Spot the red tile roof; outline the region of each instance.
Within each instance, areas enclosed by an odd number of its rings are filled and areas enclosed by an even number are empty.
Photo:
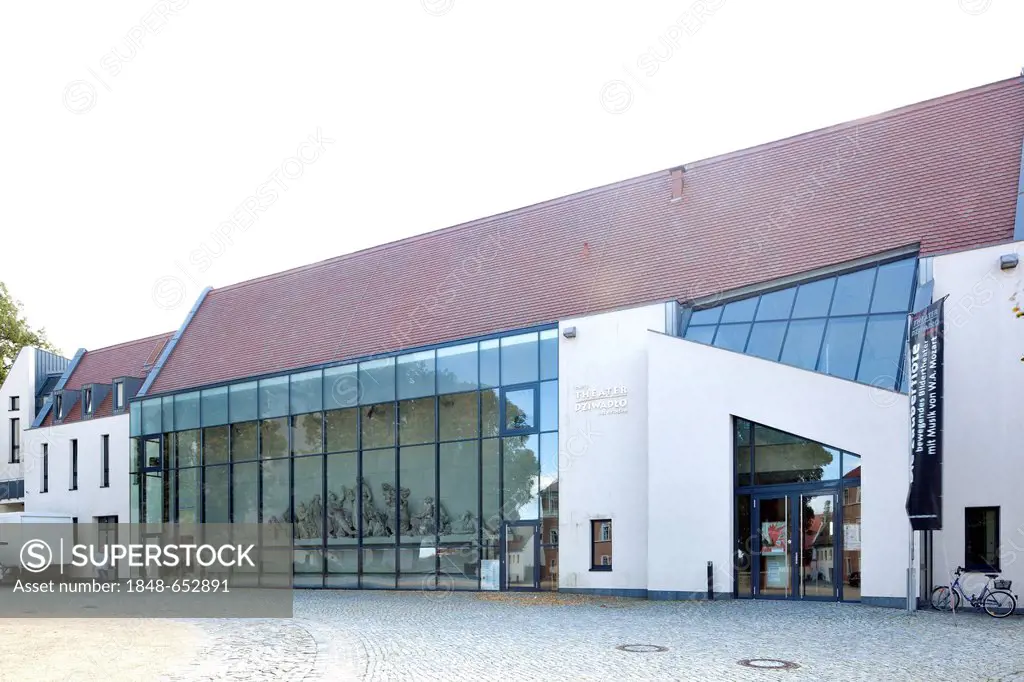
[[[65,389],[78,390],[88,384],[111,384],[114,379],[125,376],[144,378],[155,363],[166,343],[174,333],[165,333],[154,336],[127,342],[87,352],[81,358],[65,385]],[[112,416],[113,396],[109,391],[100,404],[95,407],[93,418]],[[75,404],[61,423],[81,421],[81,396]],[[54,415],[52,409],[44,421],[42,426],[49,426],[53,424]]]
[[[1024,125],[1024,86],[1018,77],[871,117],[686,165],[681,197],[674,202],[672,171],[662,171],[209,292],[151,389],[156,393],[532,325],[599,310],[664,300],[695,298],[916,244],[924,255],[1011,240]]]

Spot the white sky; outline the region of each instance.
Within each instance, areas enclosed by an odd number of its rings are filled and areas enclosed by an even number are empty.
[[[25,305],[32,325],[44,327],[66,355],[177,328],[203,285],[221,286],[600,185],[1016,75],[1024,64],[1024,3],[1017,0],[819,1],[708,0],[701,2],[471,2],[467,0],[404,0],[392,3],[307,2],[289,3],[145,0],[97,3],[5,3],[0,15],[0,54],[3,70],[0,146],[0,278]],[[221,249],[210,235],[269,179],[279,194],[258,219]],[[335,142],[300,150],[311,162],[301,168],[283,164],[317,130]],[[204,243],[223,252],[206,262],[189,259]],[[276,171],[287,192],[270,179]],[[701,6],[715,10],[698,19]]]

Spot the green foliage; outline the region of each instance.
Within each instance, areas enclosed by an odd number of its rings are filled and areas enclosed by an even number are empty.
[[[19,351],[26,346],[33,346],[54,352],[59,352],[46,338],[45,330],[41,328],[37,331],[32,329],[25,318],[22,304],[11,296],[6,286],[0,281],[0,385],[4,381]]]

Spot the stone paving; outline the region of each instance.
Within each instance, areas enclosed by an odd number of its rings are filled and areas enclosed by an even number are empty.
[[[971,613],[953,615],[924,610],[912,615],[899,610],[847,604],[732,601],[702,602],[669,602],[540,594],[296,591],[294,619],[134,621],[64,621],[48,620],[50,647],[63,639],[64,660],[78,659],[77,675],[62,672],[51,657],[39,672],[19,679],[163,680],[173,682],[192,680],[677,680],[955,680],[1024,681],[1024,618],[1016,616],[1001,620]],[[145,666],[95,652],[84,671],[80,644],[104,642],[107,628],[119,628],[133,655],[148,662]],[[742,659],[779,659],[800,666],[782,670],[760,670],[739,665]],[[30,657],[18,622],[8,620],[8,638],[22,642],[4,655]],[[619,650],[618,645],[654,645],[666,650],[641,653]]]
[[[547,595],[442,594],[438,593],[298,591],[295,596],[295,619],[288,621],[191,621],[214,637],[197,661],[168,679],[395,680],[821,680],[1024,680],[1024,618],[995,619],[970,613],[953,616],[925,610],[911,616],[900,610],[846,604],[731,601],[708,602],[670,602]],[[783,670],[761,670],[740,666],[742,659],[778,659],[795,663],[800,667]],[[637,654],[615,648],[628,643],[663,646],[668,650]]]

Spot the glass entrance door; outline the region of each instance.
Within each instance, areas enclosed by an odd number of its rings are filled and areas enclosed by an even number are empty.
[[[799,498],[800,527],[798,586],[798,597],[806,599],[826,599],[833,600],[838,598],[835,576],[837,562],[836,557],[835,517],[836,495],[832,492],[821,494],[802,494],[793,498]]]
[[[756,573],[754,584],[754,597],[787,598],[792,597],[792,527],[791,496],[760,496],[754,498],[753,522],[760,541],[754,549],[753,563]]]
[[[526,522],[506,522],[503,527],[502,556],[503,586],[508,590],[537,590],[539,586],[539,537],[539,523],[535,521]]]

